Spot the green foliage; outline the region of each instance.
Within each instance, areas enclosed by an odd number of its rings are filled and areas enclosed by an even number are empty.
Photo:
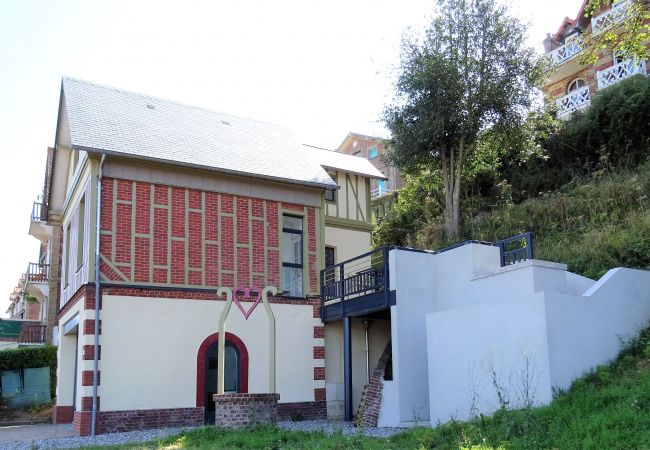
[[[596,35],[591,34],[591,28],[581,35],[584,43],[584,49],[579,59],[579,63],[584,65],[596,63],[598,59],[598,54],[606,49],[613,53],[620,52],[622,56],[633,59],[646,60],[650,57],[650,49],[646,46],[650,36],[650,14],[648,10],[649,0],[633,0],[628,3],[624,20],[618,23],[607,30]],[[588,0],[585,9],[585,17],[588,18],[599,14],[603,5],[610,5],[620,0]]]
[[[4,350],[0,351],[0,372],[5,371],[15,371],[30,368],[50,367],[50,373],[52,396],[55,396],[56,380],[57,356],[57,348],[49,345],[34,347],[20,347],[16,349]]]
[[[506,131],[519,124],[523,118],[522,113],[531,103],[531,92],[541,75],[541,68],[537,62],[532,49],[524,47],[526,27],[511,15],[503,3],[486,0],[439,0],[438,5],[440,12],[422,37],[406,36],[402,43],[400,72],[397,80],[395,101],[384,109],[383,118],[393,137],[389,146],[388,160],[407,174],[418,174],[424,170],[439,170],[443,181],[445,228],[448,234],[458,235],[461,179],[465,164],[475,151],[478,137],[482,130],[493,128]]]
[[[501,409],[491,416],[480,415],[469,422],[453,421],[435,428],[421,427],[407,430],[388,439],[366,437],[360,434],[347,436],[339,432],[333,434],[284,431],[274,426],[262,426],[251,429],[228,431],[212,427],[201,428],[154,442],[119,447],[133,449],[208,449],[217,448],[240,449],[422,449],[535,449],[539,448],[576,449],[633,449],[650,448],[650,351],[650,331],[646,330],[613,363],[598,368],[584,378],[578,379],[567,392],[559,394],[551,404],[545,407],[514,410]]]
[[[515,202],[556,189],[569,182],[576,177],[617,168],[634,167],[647,159],[650,154],[650,102],[650,77],[636,76],[610,87],[594,96],[591,107],[565,123],[558,123],[548,119],[536,122],[533,127],[540,130],[534,140],[539,148],[527,155],[513,155],[503,159],[508,166],[503,170],[503,176],[513,188]]]

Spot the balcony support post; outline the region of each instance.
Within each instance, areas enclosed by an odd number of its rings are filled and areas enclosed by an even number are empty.
[[[349,422],[353,421],[352,404],[352,359],[351,326],[351,316],[347,316],[343,318],[343,325],[344,369],[344,421]]]

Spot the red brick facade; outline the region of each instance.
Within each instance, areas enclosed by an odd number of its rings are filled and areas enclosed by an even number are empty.
[[[309,281],[309,292],[317,292],[317,271],[316,210],[312,207],[233,195],[119,179],[105,178],[102,186],[101,237],[101,274],[107,281],[125,284],[168,287],[172,286],[202,288],[280,285],[281,266],[280,257],[280,230],[281,214],[294,212],[304,215],[304,239],[308,254],[304,275]]]
[[[204,415],[203,408],[175,408],[171,409],[161,409],[118,411],[98,412],[98,424],[97,428],[99,433],[110,433],[159,428],[189,426],[198,426],[203,425]]]
[[[277,421],[278,411],[279,394],[255,394],[233,393],[226,393],[224,394],[216,394],[213,396],[215,403],[215,425],[222,428],[239,428],[251,426],[256,424],[273,423]]]

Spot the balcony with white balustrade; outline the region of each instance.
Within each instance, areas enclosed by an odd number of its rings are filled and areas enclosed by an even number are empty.
[[[631,0],[620,0],[612,4],[612,8],[599,15],[592,18],[591,23],[592,34],[595,36],[602,33],[613,26],[622,21],[627,17],[630,7],[632,3]]]
[[[552,70],[549,75],[548,83],[554,83],[567,77],[581,69],[577,56],[581,53],[584,47],[582,39],[579,35],[573,35],[565,40],[564,44],[556,48],[545,55]]]
[[[623,80],[638,74],[645,75],[647,74],[645,61],[637,61],[628,59],[603,70],[598,71],[597,74],[598,89],[602,90]]]
[[[567,119],[575,112],[583,109],[589,106],[591,102],[591,98],[589,86],[585,86],[569,92],[567,95],[556,100],[556,104],[558,109],[558,118],[563,119]]]

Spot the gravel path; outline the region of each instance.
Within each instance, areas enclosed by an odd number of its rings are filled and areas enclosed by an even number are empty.
[[[186,430],[191,430],[190,426],[183,428],[170,428],[128,432],[120,433],[104,434],[93,437],[72,437],[42,440],[38,440],[29,442],[3,443],[0,444],[0,449],[5,450],[59,449],[64,448],[75,448],[87,446],[121,445],[126,444],[150,441],[176,434]]]
[[[6,443],[0,443],[0,450],[24,450],[74,448],[89,446],[98,446],[119,445],[151,441],[193,429],[190,427],[183,428],[170,428],[98,435],[94,438],[88,437],[71,437],[24,442]],[[374,428],[360,429],[356,428],[350,423],[339,421],[314,420],[295,422],[279,422],[278,426],[282,429],[287,430],[311,432],[321,431],[330,434],[340,431],[344,434],[355,434],[362,433],[368,436],[386,438],[402,431],[402,428]]]
[[[383,438],[389,437],[404,430],[404,428],[369,428],[363,429],[359,428],[355,428],[351,422],[324,420],[307,420],[296,422],[278,422],[278,426],[283,429],[288,430],[312,432],[317,431],[322,431],[328,434],[340,431],[344,434],[357,434],[362,433],[367,436]]]

